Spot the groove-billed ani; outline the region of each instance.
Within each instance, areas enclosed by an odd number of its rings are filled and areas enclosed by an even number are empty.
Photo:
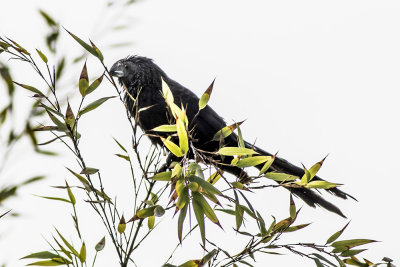
[[[199,99],[194,93],[177,82],[169,78],[163,70],[159,67],[149,58],[137,56],[130,56],[115,63],[110,70],[111,75],[118,77],[121,84],[130,93],[125,95],[125,100],[130,113],[134,118],[138,109],[147,107],[147,109],[142,110],[138,117],[138,123],[144,132],[154,136],[148,135],[154,144],[163,145],[161,139],[155,136],[151,129],[161,125],[169,124],[170,122],[166,103],[161,93],[162,89],[162,82],[161,78],[167,83],[173,93],[175,104],[186,107],[189,124],[193,126],[193,145],[197,148],[211,152],[216,152],[219,148],[219,141],[212,141],[214,135],[226,125],[223,119],[208,105],[198,113],[198,107]],[[345,217],[341,211],[335,206],[324,199],[316,192],[306,188],[289,188],[290,191],[302,199],[309,205],[313,207],[318,205],[341,216]],[[305,171],[283,159],[276,157],[270,169],[272,171],[276,171],[302,177]],[[221,163],[220,168],[239,177],[244,174],[243,170],[237,167],[222,165]],[[238,143],[238,136],[234,133],[225,138],[224,143],[228,146],[236,146]],[[350,196],[337,188],[327,190],[331,193],[341,198],[345,199]],[[251,148],[262,155],[272,156],[271,154],[245,141],[246,148]],[[232,158],[226,156],[223,160],[219,158],[221,162],[229,164]],[[135,107],[132,97],[138,100]],[[321,178],[316,177],[312,180],[321,180]]]

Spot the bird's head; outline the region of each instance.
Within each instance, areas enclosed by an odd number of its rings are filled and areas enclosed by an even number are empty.
[[[134,61],[130,60],[130,58],[126,58],[124,59],[119,60],[115,63],[114,63],[110,70],[110,74],[115,77],[122,78],[127,78],[131,75],[134,75],[136,72],[138,66],[136,65]]]

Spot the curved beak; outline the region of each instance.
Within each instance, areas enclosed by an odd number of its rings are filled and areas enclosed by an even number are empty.
[[[125,76],[124,67],[123,69],[123,64],[119,61],[117,62],[111,67],[110,72],[110,73],[112,76],[120,78]]]

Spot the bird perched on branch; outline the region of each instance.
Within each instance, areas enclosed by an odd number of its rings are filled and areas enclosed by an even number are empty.
[[[125,101],[132,117],[137,117],[137,123],[145,133],[149,135],[152,143],[162,146],[163,144],[162,140],[154,134],[151,130],[158,126],[163,125],[170,124],[171,118],[167,109],[167,104],[161,93],[162,89],[162,80],[164,80],[173,94],[175,104],[187,108],[186,113],[192,132],[192,142],[195,147],[204,151],[215,152],[220,148],[220,142],[213,139],[215,134],[227,125],[221,116],[220,116],[208,105],[199,111],[199,98],[191,91],[177,82],[168,77],[166,73],[149,58],[138,56],[130,56],[116,62],[109,71],[111,75],[119,78],[119,82],[126,90]],[[288,189],[294,194],[299,197],[309,205],[313,207],[317,205],[322,207],[341,216],[345,217],[343,213],[336,206],[322,198],[319,192],[305,187],[289,187]],[[302,177],[304,173],[304,169],[296,166],[281,158],[276,157],[269,170]],[[244,171],[240,168],[229,165],[233,157],[219,157],[219,161],[226,164],[219,165],[219,168],[239,177],[245,175]],[[237,146],[238,142],[238,137],[234,132],[223,140],[226,146]],[[327,190],[337,197],[345,199],[351,196],[335,187]],[[253,149],[261,155],[272,156],[272,154],[245,141],[245,147]],[[322,180],[320,177],[316,176],[312,180]],[[262,166],[255,166],[260,169]],[[141,110],[138,115],[137,110]]]

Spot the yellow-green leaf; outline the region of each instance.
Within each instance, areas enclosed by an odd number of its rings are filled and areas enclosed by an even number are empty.
[[[187,153],[189,149],[187,132],[185,126],[184,122],[179,118],[177,118],[176,122],[178,138],[179,138],[179,145],[181,150],[183,154],[185,154]]]
[[[215,80],[215,78],[210,85],[205,92],[204,92],[199,101],[199,110],[203,109],[207,104],[210,98],[213,88]]]
[[[55,229],[58,234],[64,243],[70,250],[75,256],[79,258],[79,255],[76,249],[65,239],[57,229]]]
[[[179,267],[198,267],[199,260],[190,260],[178,266]]]
[[[223,139],[224,138],[225,138],[232,134],[234,130],[244,122],[245,121],[240,121],[242,122],[235,123],[231,125],[227,126],[226,126],[220,130],[214,135],[213,140],[214,141],[219,141],[221,138],[221,134]]]
[[[268,173],[264,174],[265,177],[273,180],[279,182],[293,181],[299,178],[298,176],[291,175],[283,173],[273,172],[266,172]]]
[[[146,218],[150,216],[153,216],[154,214],[154,210],[156,206],[152,206],[154,207],[145,208],[138,211],[136,215],[137,215],[138,218]]]
[[[162,93],[164,98],[168,105],[170,105],[174,103],[174,97],[171,90],[170,89],[168,85],[164,80],[165,79],[161,78],[162,82]]]
[[[320,180],[315,180],[310,182],[305,185],[306,188],[314,188],[329,189],[337,187],[337,186],[341,184],[339,184],[331,183],[326,181]]]
[[[73,205],[77,204],[76,203],[76,199],[73,194],[72,191],[69,186],[67,182],[66,181],[66,186],[68,194],[70,201],[72,204]]]
[[[75,117],[70,106],[69,101],[67,107],[66,111],[65,120],[68,125],[69,125],[71,129],[74,127],[75,123]]]
[[[378,242],[374,240],[364,239],[352,239],[350,240],[337,241],[331,244],[333,245],[331,246],[336,247],[344,247],[351,248],[353,247],[362,245],[374,242]]]
[[[206,180],[213,185],[220,179],[221,175],[218,171],[215,172]]]
[[[126,227],[126,223],[123,214],[118,225],[117,229],[120,234],[121,234],[125,231]]]
[[[275,155],[271,157],[265,162],[265,163],[261,169],[259,175],[264,174],[270,167],[273,163],[276,157],[276,155]]]
[[[343,228],[332,235],[330,236],[326,242],[326,244],[332,243],[333,242],[342,234],[349,224],[351,222],[348,222]]]
[[[177,126],[176,124],[174,125],[161,125],[156,127],[151,130],[151,131],[162,132],[176,132],[177,130]]]
[[[34,263],[27,264],[27,266],[56,266],[70,264],[72,263],[70,261],[66,261],[61,258],[54,258],[54,259],[42,261],[32,262]]]
[[[86,95],[86,90],[88,89],[89,83],[88,75],[87,71],[86,62],[85,62],[82,70],[80,75],[79,82],[79,90],[81,95],[84,96]]]
[[[149,229],[153,229],[155,222],[155,216],[149,216],[148,219],[148,227]]]
[[[95,168],[89,167],[87,167],[83,169],[80,173],[81,174],[87,174],[91,175],[96,173],[100,170]]]
[[[199,226],[202,242],[204,246],[205,243],[205,230],[204,215],[204,211],[201,205],[196,201],[192,201],[192,204],[196,219]]]
[[[188,187],[184,186],[180,191],[178,199],[176,203],[176,207],[179,209],[182,209],[189,201],[189,196]]]
[[[174,154],[174,155],[178,157],[182,157],[183,155],[182,151],[181,151],[180,147],[179,147],[174,143],[168,139],[166,139],[160,136],[161,139],[164,144],[168,150]]]
[[[290,196],[290,207],[289,212],[290,210],[290,216],[293,221],[295,219],[297,214],[296,213],[296,207],[291,193]]]
[[[301,179],[300,182],[301,185],[305,185],[306,184],[310,181],[311,175],[309,171],[309,170],[304,167],[304,174]]]
[[[171,176],[172,178],[177,177],[179,177],[177,178],[181,177],[182,173],[182,168],[180,164],[176,164],[173,169],[172,172]]]
[[[84,263],[86,260],[86,246],[84,241],[83,243],[80,251],[79,258],[81,263]]]
[[[85,95],[87,95],[91,93],[98,88],[98,87],[101,83],[103,79],[104,75],[104,72],[100,77],[93,81],[87,89],[86,88]]]
[[[223,147],[216,153],[218,154],[226,156],[243,155],[247,155],[258,154],[257,152],[251,149],[239,147]]]
[[[256,166],[265,162],[272,159],[272,157],[270,156],[253,156],[255,157],[250,157],[241,159],[241,160],[236,163],[236,166],[240,168],[247,167]]]
[[[89,40],[92,46],[92,47],[96,53],[96,57],[101,61],[105,60],[104,59],[104,57],[101,52],[95,44],[90,40]]]
[[[172,177],[171,176],[172,172],[171,171],[167,171],[165,172],[161,172],[156,174],[152,177],[150,179],[158,181],[170,181]]]
[[[199,187],[200,185],[204,191],[209,193],[212,194],[222,195],[221,191],[220,191],[211,184],[208,182],[198,177],[193,175],[189,175],[188,178],[188,179],[190,182],[194,182],[198,183]]]
[[[47,58],[40,50],[36,49],[36,50],[38,54],[42,60],[43,62],[47,64],[48,60]]]

